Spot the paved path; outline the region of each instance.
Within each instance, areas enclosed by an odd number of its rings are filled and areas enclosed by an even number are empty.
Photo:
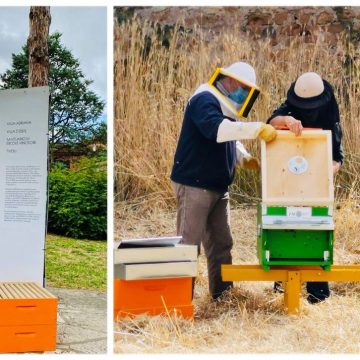
[[[107,352],[107,330],[106,309],[107,305],[106,296],[106,292],[101,292],[86,290],[55,288],[48,288],[48,290],[58,297],[57,337],[57,348],[56,353],[63,354],[69,353],[90,354],[102,354]]]

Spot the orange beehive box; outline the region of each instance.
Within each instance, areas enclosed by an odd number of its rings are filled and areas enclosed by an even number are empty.
[[[151,315],[168,314],[176,314],[186,318],[193,319],[194,313],[194,308],[192,304],[192,277],[179,277],[175,278],[165,278],[134,280],[130,280],[114,279],[114,320],[120,317],[132,316],[144,313]]]
[[[0,283],[0,353],[25,352],[31,352],[56,351],[56,331],[57,309],[57,298],[48,291],[35,283],[17,282]]]

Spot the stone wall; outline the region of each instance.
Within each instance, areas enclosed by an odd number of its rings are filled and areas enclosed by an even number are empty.
[[[315,43],[320,35],[331,46],[335,45],[340,35],[347,35],[351,41],[360,41],[360,7],[272,7],[121,7],[116,9],[115,18],[119,21],[135,15],[142,19],[172,27],[178,22],[182,22],[186,28],[191,28],[195,23],[210,34],[214,34],[229,29],[258,38],[269,38],[273,46],[284,44],[284,39],[302,36],[306,43]]]

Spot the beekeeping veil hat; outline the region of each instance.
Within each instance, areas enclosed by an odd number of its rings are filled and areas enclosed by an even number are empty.
[[[300,109],[316,109],[328,103],[331,99],[331,88],[327,84],[321,77],[321,76],[314,72],[307,72],[298,77],[298,78],[290,87],[287,94],[287,101],[292,105]]]
[[[220,103],[224,116],[238,120],[247,116],[260,91],[256,85],[256,77],[254,68],[249,64],[242,62],[237,62],[227,67],[221,68],[217,68],[208,82],[199,86],[192,96],[194,96],[201,92],[209,91],[217,98]],[[231,78],[233,88],[231,92],[223,86],[223,80],[226,78]]]
[[[243,62],[237,62],[225,68],[221,68],[222,71],[235,79],[240,79],[244,81],[248,84],[252,86],[256,86],[256,76],[255,71],[253,67],[247,63]]]
[[[227,67],[221,68],[217,68],[208,83],[215,92],[223,108],[227,108],[236,118],[247,117],[249,112],[253,105],[260,91],[256,85],[256,76],[254,68],[250,65],[244,62],[237,62]],[[227,78],[230,78],[232,83],[232,89],[227,88],[223,85]]]

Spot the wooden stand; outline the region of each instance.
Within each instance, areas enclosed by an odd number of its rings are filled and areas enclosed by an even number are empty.
[[[360,282],[360,265],[332,265],[331,271],[324,271],[320,266],[272,266],[270,270],[266,271],[259,265],[222,265],[222,277],[223,281],[281,281],[285,284],[284,303],[285,308],[290,315],[298,315],[300,312],[300,291],[302,282],[336,281],[345,282]]]
[[[17,282],[0,282],[0,353],[56,351],[56,331],[57,309],[57,298],[48,291],[35,283]]]

